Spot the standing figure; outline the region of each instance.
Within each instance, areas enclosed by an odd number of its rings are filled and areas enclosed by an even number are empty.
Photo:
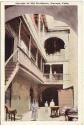
[[[35,121],[36,121],[37,117],[38,104],[35,100],[34,100],[32,104],[32,120]]]
[[[53,98],[50,103],[50,108],[55,106],[55,104],[53,100]],[[54,115],[55,112],[51,109],[51,116]]]
[[[45,105],[45,112],[48,112],[48,102],[46,100]]]
[[[55,105],[55,104],[53,100],[53,98],[50,103],[50,107],[56,106]]]

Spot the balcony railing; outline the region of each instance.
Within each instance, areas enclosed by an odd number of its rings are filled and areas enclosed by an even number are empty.
[[[18,46],[19,50],[18,52],[19,56],[19,60],[18,58],[19,63],[25,67],[27,69],[33,74],[35,75],[33,76],[36,76],[40,78],[42,81],[43,79],[43,74],[37,66],[34,61],[36,61],[31,58],[34,56],[29,57],[29,55],[25,52],[23,51],[25,50],[23,50],[19,47]]]
[[[44,81],[48,81],[46,82],[50,81],[48,82],[52,81],[54,82],[57,81],[69,81],[70,79],[70,75],[69,74],[57,73],[55,74],[46,74],[42,75],[44,76]]]
[[[51,55],[46,54],[46,57],[48,61],[61,61],[65,60],[65,50],[63,48],[60,52],[53,54],[49,54]]]

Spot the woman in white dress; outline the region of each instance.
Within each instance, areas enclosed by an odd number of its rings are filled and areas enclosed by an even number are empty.
[[[55,105],[55,104],[53,100],[53,98],[50,103],[50,107],[56,106]],[[54,113],[51,109],[51,115],[55,114]]]
[[[56,106],[55,105],[55,104],[53,100],[53,98],[50,103],[50,107]]]
[[[48,102],[46,100],[45,105],[45,112],[48,112]]]

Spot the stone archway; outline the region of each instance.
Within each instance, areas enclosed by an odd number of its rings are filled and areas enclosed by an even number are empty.
[[[48,39],[45,41],[44,47],[47,54],[54,54],[56,52],[60,52],[61,49],[64,49],[65,44],[63,40],[57,37],[52,37]]]
[[[6,7],[6,13],[5,11],[6,18],[5,16],[6,21],[5,19],[6,22],[15,18],[16,17],[21,16],[23,14],[31,14],[36,13],[41,14],[45,14],[53,16],[56,20],[59,20],[66,23],[67,24],[77,33],[77,25],[78,21],[77,14],[77,6],[54,6],[56,7],[50,6],[45,6],[47,5],[41,6],[33,6],[29,5],[24,7],[25,6],[20,5],[19,7],[18,5],[16,6]],[[73,14],[70,12],[73,11]]]
[[[55,103],[55,105],[58,105],[58,92],[56,88],[52,87],[48,88],[46,88],[42,93],[42,97],[43,105],[44,107],[45,101],[48,101],[48,105],[49,105],[51,100],[53,99]]]

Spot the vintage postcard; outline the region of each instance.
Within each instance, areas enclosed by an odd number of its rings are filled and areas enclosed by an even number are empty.
[[[1,35],[1,50],[1,69],[4,68],[1,71],[1,107],[2,105],[1,113],[1,119],[2,123],[7,124],[19,124],[17,123],[24,124],[42,124],[46,122],[46,120],[48,124],[58,124],[56,123],[63,124],[82,124],[82,118],[81,114],[82,110],[81,106],[82,102],[82,96],[81,98],[82,93],[81,86],[81,79],[79,73],[80,70],[79,65],[81,63],[79,59],[80,46],[79,43],[81,35],[80,36],[81,28],[81,22],[79,25],[79,19],[81,15],[80,12],[81,10],[80,3],[76,2],[37,2],[1,2],[1,30],[2,28]]]

